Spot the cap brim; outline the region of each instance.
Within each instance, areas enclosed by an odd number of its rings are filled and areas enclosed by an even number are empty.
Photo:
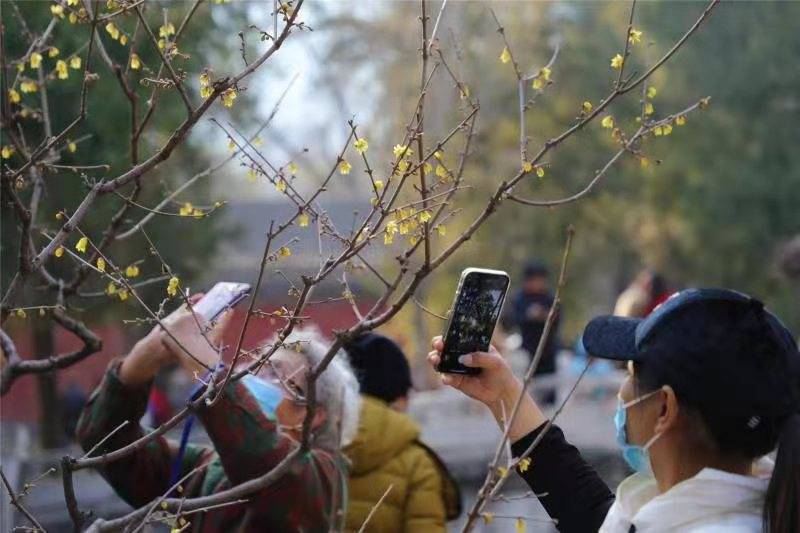
[[[599,358],[624,361],[631,360],[637,361],[636,340],[636,329],[641,319],[621,317],[608,315],[594,318],[586,327],[582,336],[581,341],[586,351],[590,356]]]

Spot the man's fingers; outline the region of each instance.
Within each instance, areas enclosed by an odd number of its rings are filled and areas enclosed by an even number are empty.
[[[441,378],[443,383],[444,384],[452,387],[458,389],[460,389],[464,379],[464,376],[456,374],[443,373]]]
[[[438,365],[440,362],[440,357],[439,352],[435,351],[430,351],[427,357],[429,364],[433,365],[434,366]]]
[[[502,363],[502,358],[496,350],[491,351],[493,352],[477,352],[461,355],[458,360],[462,364],[469,367],[492,369],[499,367]]]

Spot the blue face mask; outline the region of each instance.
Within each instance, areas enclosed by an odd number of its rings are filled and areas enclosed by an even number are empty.
[[[654,391],[645,395],[625,403],[618,396],[618,403],[614,419],[616,430],[616,439],[622,450],[623,460],[634,470],[639,473],[652,476],[652,470],[648,450],[653,443],[660,437],[660,434],[655,434],[644,446],[629,444],[626,430],[627,416],[627,408],[628,408],[644,400],[660,391]]]
[[[283,398],[283,393],[280,387],[250,374],[249,374],[240,379],[256,400],[267,418],[272,421],[276,421],[276,408]]]

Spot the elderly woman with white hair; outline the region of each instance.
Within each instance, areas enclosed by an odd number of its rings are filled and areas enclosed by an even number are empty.
[[[168,493],[176,479],[181,481],[176,495],[190,498],[214,494],[270,472],[300,445],[303,422],[307,414],[307,374],[322,361],[328,350],[317,330],[301,330],[288,337],[260,369],[224,386],[217,402],[199,407],[196,413],[214,447],[172,442],[161,436],[130,454],[99,467],[100,472],[124,500],[138,508]],[[341,529],[346,501],[347,467],[339,449],[351,441],[357,429],[360,406],[358,384],[344,355],[337,354],[316,381],[316,407],[311,423],[311,449],[291,462],[286,472],[265,487],[247,496],[243,502],[223,506],[175,520],[178,530],[191,521],[191,531],[328,531]],[[92,455],[102,455],[128,445],[146,433],[139,423],[145,411],[151,382],[160,368],[176,361],[194,379],[208,378],[207,368],[220,368],[219,353],[210,343],[217,345],[231,313],[225,315],[202,336],[197,324],[204,328],[203,318],[183,307],[165,319],[171,337],[156,327],[124,357],[111,362],[105,378],[89,400],[76,431],[85,450],[99,445]]]

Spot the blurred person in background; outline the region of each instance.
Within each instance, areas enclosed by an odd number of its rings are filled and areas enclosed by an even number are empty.
[[[316,331],[300,331],[286,339],[283,345],[296,343],[297,348],[279,348],[259,372],[228,383],[215,404],[199,406],[196,413],[211,440],[212,446],[189,445],[179,453],[179,444],[160,436],[129,455],[97,468],[121,498],[136,508],[166,494],[173,482],[196,470],[181,485],[180,496],[190,498],[213,494],[268,473],[298,446],[306,413],[306,376],[309,369],[321,361],[327,350]],[[317,408],[312,421],[312,447],[308,454],[293,461],[287,472],[265,488],[248,495],[245,503],[228,505],[189,517],[192,531],[213,532],[242,531],[292,531],[325,532],[342,528],[346,502],[346,462],[338,450],[352,439],[356,431],[359,405],[358,384],[345,358],[338,354],[316,383]],[[76,428],[81,444],[87,451],[117,429],[92,455],[99,456],[123,447],[142,437],[147,431],[138,424],[145,412],[151,384],[158,370],[176,361],[193,380],[210,378],[206,368],[219,368],[219,352],[202,336],[198,326],[209,327],[204,318],[183,306],[163,321],[174,339],[157,327],[135,345],[129,354],[112,362],[100,386],[93,393]],[[207,337],[216,346],[232,313],[228,311],[208,330]],[[197,359],[190,357],[181,346]]]
[[[345,531],[358,531],[371,511],[385,493],[389,491],[366,525],[365,531],[386,533],[419,531],[424,532],[445,532],[445,522],[459,516],[461,509],[459,489],[439,457],[429,448],[419,441],[420,428],[407,414],[409,392],[412,386],[410,368],[405,355],[397,344],[388,338],[377,333],[367,333],[346,344],[345,348],[362,391],[362,405],[358,432],[352,444],[345,449],[345,453],[352,463],[349,485],[349,501]]]
[[[531,397],[526,394],[508,432],[514,457],[524,456],[536,440],[540,439],[529,455],[530,462],[518,471],[562,532],[650,533],[655,531],[797,533],[800,529],[800,356],[795,338],[758,300],[728,289],[692,289],[677,293],[644,320],[602,315],[592,320],[583,331],[583,345],[592,357],[628,361],[629,376],[620,387],[614,424],[623,457],[635,473],[620,484],[615,496],[555,424],[547,428],[547,419]],[[459,361],[482,370],[478,376],[443,374],[443,382],[486,404],[502,427],[503,414],[513,406],[523,386],[509,369],[504,359],[493,349],[486,353],[465,354]],[[436,337],[428,361],[436,366],[443,343]],[[777,449],[774,463],[766,456]]]
[[[661,274],[649,269],[644,269],[636,276],[630,284],[619,296],[616,302],[613,314],[617,316],[636,318],[646,317],[656,307],[668,298],[670,294],[665,278]]]
[[[517,328],[522,338],[522,347],[532,360],[543,333],[546,320],[554,301],[554,297],[549,288],[549,271],[543,263],[534,260],[526,266],[523,273],[523,286],[512,297],[505,307],[502,323],[505,330]],[[556,357],[558,349],[558,333],[560,318],[557,314],[554,321],[535,373],[537,375],[553,375],[556,371]],[[555,387],[547,387],[536,391],[544,405],[552,405],[555,401]]]

